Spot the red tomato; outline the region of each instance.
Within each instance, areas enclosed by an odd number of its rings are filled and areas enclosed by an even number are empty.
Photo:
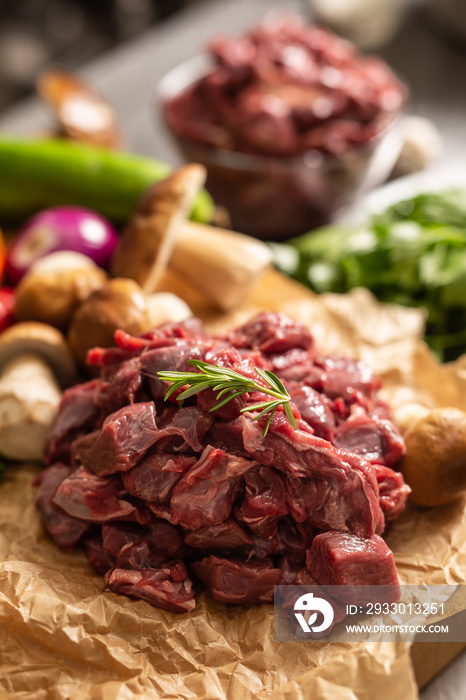
[[[14,289],[7,287],[0,287],[0,332],[9,326],[14,322],[14,314],[15,294]]]
[[[4,272],[6,257],[5,245],[1,229],[0,230],[0,281],[2,277]]]

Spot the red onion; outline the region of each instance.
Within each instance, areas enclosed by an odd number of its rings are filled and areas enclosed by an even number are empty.
[[[9,281],[13,284],[17,284],[35,260],[56,251],[73,251],[81,253],[89,257],[100,267],[107,267],[118,240],[118,234],[114,227],[104,218],[93,211],[78,207],[64,206],[47,209],[39,213],[27,222],[15,238],[7,251],[6,266],[6,274]]]

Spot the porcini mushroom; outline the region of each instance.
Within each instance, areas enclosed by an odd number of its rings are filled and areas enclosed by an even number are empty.
[[[272,261],[271,249],[262,242],[243,234],[187,221],[181,225],[171,260],[171,266],[223,311],[227,311],[239,305]]]
[[[107,281],[101,288],[90,294],[77,310],[72,319],[68,336],[70,346],[78,360],[84,364],[88,350],[96,346],[107,347],[114,345],[115,330],[122,329],[131,334],[137,335],[145,332],[162,323],[170,321],[177,322],[189,317],[191,312],[188,306],[180,299],[171,294],[157,294],[145,296],[140,286],[133,280],[125,278],[116,278]]]
[[[403,137],[403,143],[397,160],[391,174],[391,178],[403,177],[426,169],[432,166],[441,154],[442,146],[442,138],[440,133],[434,122],[424,117],[413,115],[405,116],[402,123]]]
[[[421,506],[437,506],[451,502],[466,491],[466,412],[455,408],[439,408],[427,412],[414,422],[404,435],[406,453],[401,467],[405,480],[412,490],[411,500]]]
[[[392,412],[393,420],[403,435],[411,428],[411,426],[415,423],[429,413],[429,409],[426,407],[418,403],[406,403],[395,408]]]
[[[206,173],[204,166],[191,164],[179,169],[163,180],[159,181],[144,193],[131,220],[123,233],[113,256],[111,267],[112,273],[118,277],[127,277],[136,281],[147,294],[154,292],[171,256],[181,222],[189,215],[197,194],[204,184]]]
[[[221,309],[228,310],[240,303],[272,260],[271,250],[264,243],[244,235],[190,221],[187,217],[197,192],[201,188],[205,175],[205,169],[198,165],[189,165],[180,169],[148,190],[143,196],[115,252],[112,263],[112,270],[114,274],[136,280],[148,294],[154,292],[168,263],[188,281]]]
[[[97,146],[109,148],[116,148],[120,145],[121,140],[115,112],[104,100],[78,77],[68,72],[54,70],[45,72],[39,77],[37,84],[38,93],[47,103],[54,113],[59,123],[61,131],[67,138]]]
[[[17,287],[15,301],[15,317],[21,321],[34,320],[44,322],[62,329],[66,329],[73,313],[83,300],[87,298],[89,294],[102,286],[107,278],[107,274],[88,257],[79,253],[66,251],[53,253],[36,261]]]
[[[0,334],[0,453],[5,457],[16,460],[41,460],[44,443],[56,413],[61,397],[61,388],[70,384],[75,376],[75,364],[63,335],[56,329],[45,324],[33,322],[17,323]]]

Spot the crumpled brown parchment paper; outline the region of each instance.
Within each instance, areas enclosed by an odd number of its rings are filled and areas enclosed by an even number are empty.
[[[273,638],[273,606],[228,607],[201,595],[192,614],[179,615],[156,609],[145,603],[102,591],[103,579],[95,574],[81,552],[62,553],[47,538],[33,504],[32,480],[40,467],[27,465],[8,470],[0,489],[0,698],[123,700],[142,698],[229,700],[271,699],[276,700],[411,700],[418,697],[408,643],[330,644],[323,642],[274,643]],[[366,290],[356,290],[346,296],[316,296],[277,274],[270,271],[243,308],[233,314],[221,316],[194,301],[193,306],[212,329],[236,323],[260,308],[279,309],[310,326],[322,350],[359,356],[371,364],[385,381],[385,397],[395,405],[415,400],[429,406],[452,405],[466,407],[466,362],[441,368],[420,340],[424,322],[421,312],[378,304]],[[463,583],[466,569],[466,516],[463,501],[442,508],[425,510],[410,506],[388,535],[388,541],[395,554],[400,580],[406,583]]]

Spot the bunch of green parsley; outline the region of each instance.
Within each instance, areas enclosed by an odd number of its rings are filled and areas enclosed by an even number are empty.
[[[330,292],[343,293],[355,287],[368,287],[380,301],[425,308],[427,315],[426,340],[440,360],[451,360],[466,352],[466,191],[453,190],[441,193],[425,193],[397,203],[359,227],[328,226],[293,239],[284,244],[272,244],[276,266],[284,272],[317,292]]]

